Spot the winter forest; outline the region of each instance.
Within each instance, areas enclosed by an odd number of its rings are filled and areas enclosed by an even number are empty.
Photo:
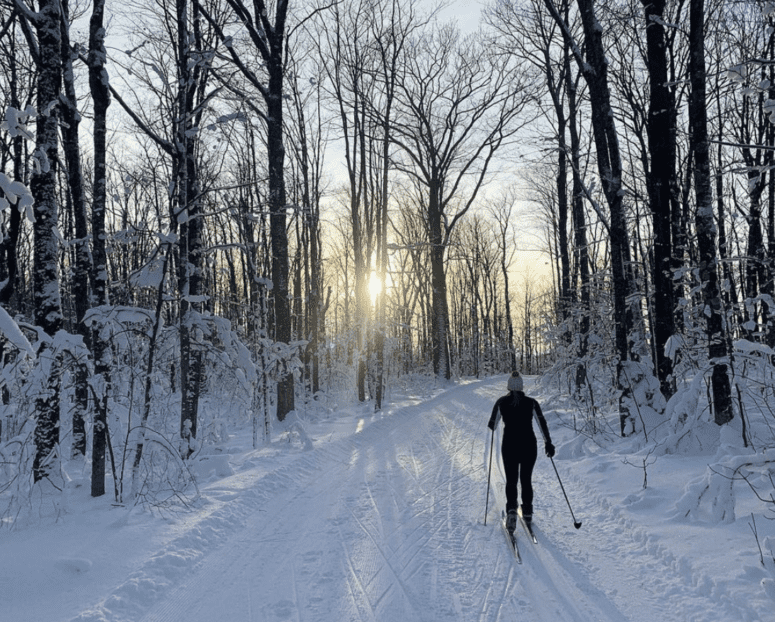
[[[714,455],[733,445],[695,488],[724,522],[733,483],[749,491],[766,517],[775,507],[775,4],[759,0],[493,0],[482,4],[480,25],[443,20],[437,5],[406,0],[124,0],[3,0],[0,4],[0,232],[0,519],[5,530],[29,522],[64,495],[75,472],[106,505],[186,506],[198,487],[192,463],[237,429],[258,449],[282,433],[305,439],[303,416],[337,396],[379,413],[409,386],[443,386],[519,371],[542,378],[572,413],[565,423],[580,439],[627,439],[634,451],[657,455]],[[762,538],[762,564],[774,554]]]

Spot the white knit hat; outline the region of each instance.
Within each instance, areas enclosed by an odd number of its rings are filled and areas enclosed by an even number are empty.
[[[523,379],[518,371],[513,371],[510,376],[508,380],[508,391],[523,391]]]

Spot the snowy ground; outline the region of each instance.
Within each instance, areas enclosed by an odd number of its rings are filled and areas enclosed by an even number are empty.
[[[647,466],[649,488],[643,489],[644,468],[589,440],[581,442],[561,421],[552,401],[528,383],[527,393],[541,398],[558,451],[555,460],[581,528],[577,532],[550,461],[541,454],[534,474],[537,546],[518,531],[524,564],[516,565],[497,521],[504,502],[502,471],[495,465],[487,525],[483,522],[490,434],[485,426],[494,400],[504,392],[505,378],[460,383],[428,396],[408,398],[376,416],[364,407],[341,409],[305,421],[312,448],[280,435],[269,448],[249,450],[249,433],[236,437],[199,465],[202,499],[189,511],[158,515],[136,508],[107,507],[107,501],[89,499],[87,485],[75,490],[57,520],[0,532],[0,622],[116,621],[195,622],[229,621],[464,621],[686,621],[731,622],[775,620],[773,577],[759,562],[759,550],[749,524],[753,513],[761,540],[775,534],[775,526],[744,484],[737,490],[737,520],[730,524],[676,518],[675,504],[689,481],[704,472],[710,459],[663,456]]]

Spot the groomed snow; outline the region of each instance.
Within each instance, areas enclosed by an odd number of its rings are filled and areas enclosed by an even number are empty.
[[[755,519],[761,543],[775,532],[766,508],[742,481],[734,484],[736,519],[725,522],[703,520],[699,509],[688,518],[675,507],[691,482],[706,472],[710,457],[627,455],[625,444],[611,448],[575,435],[557,401],[529,381],[525,391],[542,401],[557,450],[555,461],[581,529],[577,531],[550,461],[540,453],[534,474],[537,546],[518,532],[523,565],[516,565],[497,522],[504,500],[502,471],[496,461],[486,526],[484,516],[490,436],[486,423],[495,398],[504,393],[505,378],[461,382],[422,396],[394,400],[383,413],[373,414],[370,406],[340,407],[301,416],[311,447],[297,434],[276,433],[272,445],[252,451],[248,427],[196,462],[202,496],[190,509],[160,512],[111,506],[108,499],[90,499],[87,481],[72,489],[56,516],[50,514],[48,499],[31,500],[42,508],[40,519],[0,531],[0,621],[5,622],[111,621],[202,622],[225,621],[357,621],[400,622],[425,621],[681,621],[734,622],[772,620],[775,591],[771,570],[763,567],[750,523]]]

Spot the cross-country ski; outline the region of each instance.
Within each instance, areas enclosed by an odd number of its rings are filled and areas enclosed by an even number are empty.
[[[532,520],[529,521],[522,515],[521,508],[518,513],[519,520],[523,527],[527,535],[532,541],[535,544],[539,543],[533,529]]]
[[[507,541],[518,563],[521,565],[522,561],[519,550],[518,540],[513,528],[509,529],[505,512],[501,516],[501,526]]]

